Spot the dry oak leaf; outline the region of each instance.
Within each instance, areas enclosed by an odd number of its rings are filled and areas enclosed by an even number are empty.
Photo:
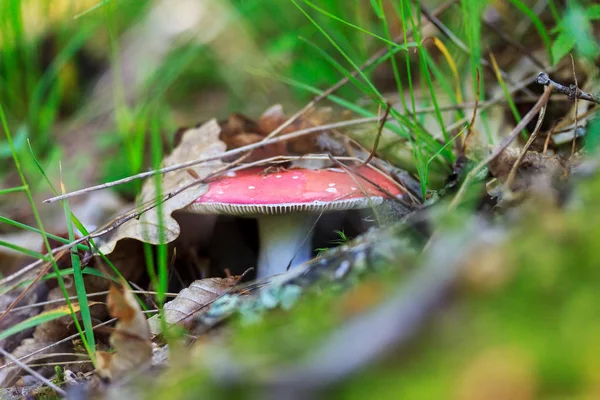
[[[171,301],[167,302],[164,306],[164,313],[166,321],[168,325],[179,324],[188,329],[190,328],[196,313],[203,310],[208,305],[230,289],[238,282],[239,277],[235,276],[224,278],[210,278],[194,281],[189,287],[184,289]],[[148,320],[152,335],[156,335],[161,333],[160,316],[156,315]]]
[[[130,220],[117,228],[112,234],[100,247],[101,252],[108,254],[114,250],[118,241],[125,238],[131,238],[152,244],[162,244],[172,242],[180,235],[180,226],[171,215],[175,211],[183,208],[190,204],[208,190],[208,184],[196,184],[162,203],[162,225],[159,221],[158,207],[153,208],[144,213],[137,219]],[[189,129],[183,133],[181,141],[171,154],[163,160],[162,167],[166,167],[206,157],[216,156],[226,151],[226,145],[219,138],[221,129],[216,120],[211,120],[200,126]],[[203,179],[224,163],[219,160],[209,162],[164,174],[161,178],[161,193],[166,194],[171,193],[199,179]],[[152,176],[144,184],[141,192],[137,199],[137,203],[141,208],[156,199],[156,179]]]
[[[110,315],[118,320],[109,340],[115,352],[111,353],[96,351],[97,365],[96,373],[100,376],[111,380],[121,378],[127,373],[143,365],[151,363],[153,353],[150,330],[146,318],[134,296],[125,284],[111,284],[107,302]]]

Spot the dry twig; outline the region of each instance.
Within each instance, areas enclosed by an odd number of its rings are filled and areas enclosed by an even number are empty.
[[[553,88],[548,86],[538,101],[526,115],[522,119],[500,145],[493,150],[491,154],[479,163],[468,173],[459,190],[450,204],[448,209],[454,210],[460,202],[471,182],[475,177],[490,162],[500,155],[520,133],[521,131],[547,103]]]
[[[1,347],[0,348],[0,352],[5,359],[9,360],[13,363],[17,365],[28,373],[32,376],[52,389],[60,396],[66,397],[67,393],[56,385],[28,366],[8,352]]]
[[[174,165],[156,170],[149,171],[118,180],[78,190],[44,200],[44,203],[51,203],[69,198],[123,184],[136,180],[182,169],[220,159],[237,155],[269,145],[283,141],[286,141],[310,134],[333,129],[337,129],[379,121],[380,117],[370,117],[334,123],[300,130],[274,138],[267,139],[262,141],[230,150],[215,156],[206,157],[184,163]]]
[[[568,86],[568,87],[552,80],[546,72],[541,72],[537,75],[536,82],[542,85],[551,87],[558,92],[567,96],[572,101],[579,99],[589,101],[600,105],[600,95],[597,95],[586,92],[579,89],[576,84],[572,84]]]
[[[515,179],[518,168],[529,148],[537,136],[543,122],[545,114],[547,108],[545,104],[541,109],[538,118],[535,128],[512,167],[505,182],[505,189],[509,192],[512,183]]]

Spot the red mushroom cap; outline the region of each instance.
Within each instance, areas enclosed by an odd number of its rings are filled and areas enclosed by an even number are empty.
[[[385,198],[390,198],[389,194],[399,197],[405,194],[394,182],[372,168],[362,166],[355,169],[357,175],[351,174],[340,168],[331,168],[318,170],[302,169],[292,169],[266,174],[264,167],[246,169],[236,172],[231,172],[211,182],[208,191],[187,207],[188,211],[202,213],[215,213],[241,215],[252,214],[284,214],[288,212],[330,210],[359,209],[381,204]],[[383,191],[360,176],[362,176],[381,187]]]

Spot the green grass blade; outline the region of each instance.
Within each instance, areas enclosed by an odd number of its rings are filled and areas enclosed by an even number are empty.
[[[25,186],[19,186],[15,187],[3,189],[0,189],[0,195],[18,192],[21,192],[27,190],[27,187]]]
[[[331,37],[296,1],[297,0],[290,0],[300,11],[330,43],[348,63],[352,66],[359,76],[363,79],[364,83],[368,86],[369,90],[368,94],[370,94],[382,104],[384,104],[383,97],[364,73],[359,67],[343,50]]]
[[[6,217],[0,216],[0,222],[13,226],[17,228],[26,230],[40,234],[43,233],[38,229],[11,219]],[[49,238],[64,244],[71,243],[68,239],[46,232],[46,236]],[[80,250],[86,251],[89,250],[89,247],[83,244],[80,244],[76,247]]]
[[[373,37],[385,43],[392,48],[396,48],[399,50],[407,51],[411,47],[415,47],[418,45],[416,43],[412,42],[409,44],[400,45],[400,44],[394,42],[390,36],[386,37],[383,37],[365,29],[359,26],[349,22],[317,6],[309,0],[302,0],[303,2],[311,7],[320,13],[326,16],[361,32],[365,34]],[[370,4],[374,4],[376,0],[375,0]]]
[[[514,101],[510,92],[503,78],[494,55],[490,51],[490,57],[491,63],[493,68],[498,82],[501,88],[506,99],[510,109],[517,124],[521,121],[521,116]],[[526,130],[522,130],[522,134],[524,138],[528,138],[528,134]]]
[[[72,248],[70,252],[71,254],[71,264],[73,268],[73,276],[78,299],[80,306],[81,316],[85,330],[85,334],[87,338],[87,342],[90,349],[95,349],[95,339],[92,324],[91,312],[89,306],[86,288],[83,277],[80,257],[76,249]],[[74,241],[75,237],[72,220],[72,215],[67,199],[62,204],[65,216],[69,240]]]
[[[71,310],[67,307],[61,307],[60,309],[43,312],[37,315],[27,319],[0,332],[0,340],[3,340],[11,336],[28,329],[33,328],[43,323],[51,321],[67,316],[71,314]],[[73,304],[72,310],[76,312],[79,308],[77,305]]]
[[[28,255],[37,259],[47,260],[47,257],[45,255],[35,251],[10,243],[3,240],[0,240],[0,245],[1,247],[5,247],[19,252]]]
[[[52,248],[48,240],[48,237],[45,232],[41,218],[30,190],[27,188],[26,193],[29,204],[39,228],[46,250],[50,255],[50,259],[55,272],[59,274],[59,268],[52,253]],[[10,132],[4,111],[4,107],[0,103],[0,117],[7,141],[12,150],[13,160],[20,179],[23,186],[29,187],[27,183],[27,180],[22,170],[20,161],[12,140],[12,136]],[[94,359],[93,349],[89,347],[87,340],[82,330],[78,319],[68,295],[63,279],[59,275],[58,280],[59,286],[69,309],[75,325],[81,337],[83,344],[93,361]]]
[[[546,28],[540,18],[536,15],[534,11],[530,9],[527,5],[520,0],[509,0],[515,7],[531,20],[541,39],[548,54],[548,57],[550,61],[550,65],[554,63],[551,50],[552,44],[550,37]]]

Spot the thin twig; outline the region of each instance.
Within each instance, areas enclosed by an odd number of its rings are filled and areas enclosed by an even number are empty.
[[[500,155],[520,133],[521,131],[546,104],[549,98],[553,88],[548,86],[538,101],[526,115],[522,119],[512,131],[494,151],[478,164],[468,173],[459,190],[452,201],[449,206],[449,210],[454,210],[460,202],[471,182],[483,169],[490,162]]]
[[[391,107],[391,103],[387,103],[387,107],[379,126],[377,134],[375,138],[374,144],[371,152],[367,159],[364,161],[363,165],[367,165],[373,158],[377,151],[380,139],[382,133],[383,127],[385,124],[389,115]]]
[[[574,133],[572,142],[570,158],[572,158],[575,152],[575,150],[577,139],[578,117],[578,106],[579,104],[578,99],[575,95],[574,101],[575,103],[575,115],[574,117],[575,121]],[[572,54],[570,54],[572,69],[574,80],[575,91],[579,90],[578,87],[578,82],[576,74],[574,59]]]
[[[550,140],[552,137],[554,133],[556,127],[560,121],[561,120],[558,120],[554,122],[550,130],[547,134],[546,138],[544,142],[543,150],[542,154],[546,154],[546,153],[548,149]]]
[[[329,155],[331,161],[333,162],[341,168],[346,171],[346,172],[358,187],[361,192],[365,194],[367,193],[366,189],[361,182],[356,179],[356,176],[362,176],[353,171],[347,166],[336,159],[331,155]],[[374,214],[376,219],[379,226],[382,226],[381,220],[378,212],[373,201],[370,196],[367,196],[367,201],[371,210]]]
[[[20,277],[27,274],[38,267],[38,266],[43,264],[44,260],[40,258],[40,260],[35,261],[12,274],[0,280],[0,287],[6,286],[7,284]],[[81,243],[86,241],[90,237],[83,237],[72,242],[55,248],[50,252],[45,254],[47,255],[60,253],[73,247]]]
[[[518,168],[529,148],[537,136],[537,135],[541,128],[545,115],[547,108],[545,104],[540,110],[537,122],[534,130],[531,134],[529,138],[511,169],[509,173],[505,182],[505,189],[510,192],[510,188],[516,176]]]
[[[536,82],[539,84],[546,86],[551,86],[555,90],[560,93],[566,95],[573,102],[576,98],[600,104],[600,95],[597,95],[583,91],[578,88],[576,84],[569,85],[568,87],[552,80],[546,72],[541,72],[537,75]]]
[[[0,310],[1,313],[6,312],[14,312],[21,311],[27,309],[49,305],[62,303],[66,301],[63,297],[59,299],[49,300],[35,303],[23,306],[15,307],[11,309]],[[110,291],[99,291],[101,292],[86,293],[86,297],[90,298],[102,296],[107,295]],[[142,290],[131,290],[132,294],[153,295],[157,295],[158,292]],[[179,294],[166,292],[164,293],[165,297],[175,297]],[[68,300],[78,300],[78,296],[70,296]]]
[[[473,111],[472,118],[469,124],[467,132],[463,143],[460,149],[463,156],[465,153],[468,139],[471,135],[476,120],[479,103],[480,97],[480,75],[479,68],[476,68],[476,94],[475,103]]]
[[[51,267],[52,267],[53,263],[49,261],[45,263],[44,267],[38,274],[34,280],[15,298],[2,314],[0,314],[0,322],[5,318],[12,309],[16,307],[16,306],[34,286],[46,273]],[[67,253],[67,250],[65,250],[56,257],[59,259]]]
[[[73,197],[130,182],[135,180],[166,173],[217,160],[223,158],[237,155],[269,145],[283,141],[291,140],[303,136],[332,129],[338,129],[368,123],[377,122],[381,119],[378,117],[371,117],[339,122],[300,130],[275,138],[272,138],[248,145],[233,149],[217,155],[201,158],[155,170],[149,171],[114,181],[94,186],[57,196],[44,200],[44,203],[51,203]]]
[[[36,350],[13,361],[8,362],[3,365],[0,365],[0,371],[11,366],[17,364],[15,365],[21,366],[16,362],[20,362],[37,354],[44,352],[49,349],[60,344],[70,341],[78,337],[80,337],[80,333],[75,333],[56,342],[50,344],[42,348]],[[93,329],[99,328],[112,323],[116,321],[116,318],[112,318],[104,322],[98,324],[93,327]],[[85,332],[85,330],[82,331]]]
[[[49,380],[25,364],[8,352],[1,347],[0,348],[0,352],[2,356],[18,366],[47,386],[54,390],[57,394],[61,396],[66,397],[67,393]]]

